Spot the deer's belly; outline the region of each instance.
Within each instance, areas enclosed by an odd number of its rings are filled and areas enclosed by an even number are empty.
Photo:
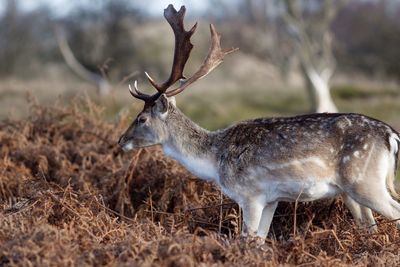
[[[275,168],[263,168],[263,172],[259,169],[256,180],[258,180],[258,186],[260,186],[267,195],[267,199],[272,200],[272,197],[279,201],[311,201],[320,199],[333,197],[340,193],[340,189],[336,186],[335,179],[336,175],[333,169],[329,168],[328,163],[315,159],[311,159],[303,162],[296,162],[293,164],[279,165],[281,166],[274,165]]]
[[[226,179],[231,176],[221,176],[223,191],[238,202],[241,198],[250,199],[255,198],[262,202],[267,203],[277,201],[312,201],[320,199],[334,197],[342,191],[336,185],[335,179],[336,175],[333,167],[333,163],[327,162],[320,158],[316,157],[307,157],[309,158],[296,159],[282,163],[274,163],[268,162],[263,165],[249,167],[243,174],[232,179]]]
[[[281,182],[277,182],[270,184],[265,184],[266,191],[270,191],[271,186],[276,192],[276,200],[281,201],[312,201],[320,199],[329,198],[334,197],[340,193],[340,189],[335,185],[329,181],[303,180],[304,181]]]
[[[312,201],[321,199],[334,197],[342,192],[334,183],[327,181],[304,180],[300,181],[296,180],[288,181],[275,181],[265,180],[257,182],[253,181],[244,185],[237,184],[231,187],[222,187],[223,192],[240,204],[243,200],[252,199],[264,204],[279,201],[285,201],[289,202],[300,201]]]
[[[289,181],[304,180],[326,181],[331,179],[331,177],[335,177],[335,166],[334,162],[326,162],[328,161],[315,156],[311,156],[306,158],[294,159],[284,162],[277,163],[269,162],[265,164],[254,169],[255,170],[253,174],[255,177],[262,178],[268,177],[270,179],[278,181]]]

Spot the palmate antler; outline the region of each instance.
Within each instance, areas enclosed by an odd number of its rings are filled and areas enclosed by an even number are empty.
[[[159,98],[159,96],[164,93],[168,96],[173,96],[181,92],[194,82],[205,76],[221,63],[225,55],[229,54],[237,50],[237,48],[232,48],[225,51],[222,50],[220,44],[220,34],[217,33],[214,26],[210,24],[211,37],[212,43],[209,51],[204,63],[200,66],[199,70],[192,75],[188,80],[184,78],[183,73],[184,67],[189,57],[193,46],[190,41],[190,38],[196,30],[197,23],[192,27],[190,31],[185,31],[183,21],[186,10],[184,6],[182,6],[178,13],[171,4],[164,10],[164,16],[171,26],[175,35],[175,47],[173,64],[170,76],[164,83],[160,85],[155,82],[147,72],[146,75],[149,81],[158,92],[153,95],[148,95],[140,92],[137,86],[137,81],[135,81],[133,90],[131,86],[129,86],[130,92],[134,97],[145,101],[146,105],[149,105]],[[185,79],[181,85],[179,87],[167,92],[168,88],[180,79]]]

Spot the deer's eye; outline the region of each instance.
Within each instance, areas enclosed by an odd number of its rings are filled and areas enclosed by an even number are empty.
[[[147,120],[147,118],[145,117],[139,117],[138,120],[139,125],[140,124],[144,124]]]

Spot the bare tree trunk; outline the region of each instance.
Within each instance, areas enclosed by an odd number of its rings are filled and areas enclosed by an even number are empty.
[[[54,31],[58,44],[60,50],[66,63],[73,72],[83,79],[95,85],[97,89],[100,96],[104,96],[108,95],[111,91],[112,87],[108,80],[100,75],[92,72],[87,69],[77,60],[72,51],[68,43],[63,29],[57,26]]]
[[[299,1],[290,0],[276,2],[283,4],[284,13],[283,16],[289,34],[291,38],[301,65],[302,72],[308,89],[309,95],[313,110],[317,112],[338,112],[337,108],[334,103],[331,96],[329,82],[334,72],[335,66],[335,61],[332,52],[332,35],[330,31],[330,25],[336,13],[337,5],[334,5],[332,0],[325,0],[320,2],[321,8],[318,16],[313,17],[313,21],[306,21],[303,16]]]
[[[306,70],[307,77],[308,77],[311,83],[312,89],[315,93],[316,103],[316,112],[338,112],[337,108],[333,102],[331,95],[330,96],[329,80],[324,79],[322,75],[318,74],[313,68],[310,68]]]

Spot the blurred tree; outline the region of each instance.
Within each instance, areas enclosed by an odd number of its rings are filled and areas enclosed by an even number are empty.
[[[96,87],[100,96],[104,96],[108,95],[111,91],[112,87],[110,83],[106,77],[103,77],[103,75],[92,72],[85,68],[76,58],[70,47],[66,38],[64,29],[58,25],[54,27],[54,31],[60,51],[61,52],[66,63],[73,72],[74,72],[80,77],[90,83],[94,84]]]
[[[275,78],[279,73],[283,79],[290,74],[302,70],[316,109],[318,99],[311,77],[307,72],[311,67],[329,89],[329,81],[335,67],[336,58],[341,71],[371,74],[400,78],[400,48],[400,4],[397,0],[353,1],[341,8],[335,16],[340,0],[284,0],[278,1],[256,0],[209,0],[209,8],[204,15],[217,22],[225,43],[240,47],[242,53],[252,55],[270,64],[264,65]],[[164,52],[173,48],[173,41],[169,35],[162,35],[168,28],[160,17],[152,17],[142,10],[146,5],[127,0],[91,0],[88,5],[77,0],[73,0],[77,8],[56,21],[63,25],[71,49],[80,63],[92,72],[100,75],[102,69],[113,80],[120,80],[134,70],[149,70],[156,76],[166,76],[170,65],[171,55]],[[16,0],[3,0],[4,10],[0,16],[0,76],[4,76],[17,74],[19,78],[36,77],[47,63],[62,62],[62,57],[58,50],[52,29],[56,12],[42,7],[29,11],[22,11],[20,7],[24,2]],[[208,46],[208,41],[197,40],[196,46]],[[334,45],[335,58],[332,55],[331,46]]]
[[[264,60],[270,71],[272,77],[280,74],[282,79],[286,81],[290,70],[292,49],[290,46],[287,36],[283,34],[282,25],[277,19],[278,9],[277,11],[273,1],[259,0],[211,0],[207,14],[213,20],[217,20],[222,32],[223,30],[224,39],[239,47],[241,52]]]
[[[210,8],[210,13],[217,17],[223,23],[230,25],[228,34],[235,39],[235,45],[239,46],[242,52],[254,54],[268,62],[278,70],[284,81],[292,69],[293,58],[298,58],[313,111],[321,112],[326,111],[333,112],[338,111],[330,96],[329,83],[335,69],[335,61],[332,51],[332,34],[330,27],[342,0],[289,0],[275,1],[259,0],[223,1],[212,1]]]
[[[331,97],[329,82],[335,70],[335,60],[332,50],[332,42],[333,36],[330,27],[339,7],[341,6],[342,1],[327,0],[317,1],[307,1],[285,0],[283,1],[276,1],[277,5],[283,5],[282,12],[282,18],[286,25],[288,34],[291,38],[296,54],[299,59],[302,73],[307,85],[308,92],[312,105],[312,109],[317,112],[337,112],[337,109]]]
[[[22,28],[17,25],[18,21],[18,4],[16,0],[7,0],[5,4],[5,10],[2,17],[0,21],[0,62],[8,62],[11,64],[0,64],[0,73],[4,75],[12,72],[15,66],[14,65],[18,56],[18,51],[23,49],[13,44],[18,43],[17,41],[19,33],[25,34]],[[23,43],[19,45],[24,45]]]
[[[6,3],[4,12],[0,20],[0,75],[2,76],[9,75],[17,71],[27,74],[29,67],[35,59],[35,54],[39,53],[40,45],[35,40],[35,29],[28,24],[34,22],[39,25],[43,23],[47,20],[47,16],[42,11],[44,10],[38,10],[34,13],[26,14],[21,13],[19,7],[17,0],[7,0]]]
[[[133,59],[137,58],[133,34],[133,30],[141,21],[141,17],[139,12],[128,0],[104,0],[95,9],[90,7],[81,7],[62,21],[59,21],[68,34],[67,38],[73,52],[77,60],[81,64],[91,72],[98,73],[103,72],[118,80],[122,77],[130,73],[134,64]],[[113,64],[113,68],[108,69],[109,64]]]
[[[41,8],[29,13],[20,12],[18,0],[6,0],[5,10],[0,20],[0,75],[3,76],[12,74],[16,72],[24,74],[21,78],[30,76],[30,72],[36,65],[38,58],[45,60],[51,55],[48,48],[49,32],[49,12],[46,8]]]
[[[394,6],[394,1],[378,1],[374,2],[353,2],[340,11],[333,25],[333,29],[336,35],[338,41],[335,50],[339,63],[345,71],[361,71],[369,75],[377,75],[389,77],[393,77],[400,81],[400,19],[400,3]]]

